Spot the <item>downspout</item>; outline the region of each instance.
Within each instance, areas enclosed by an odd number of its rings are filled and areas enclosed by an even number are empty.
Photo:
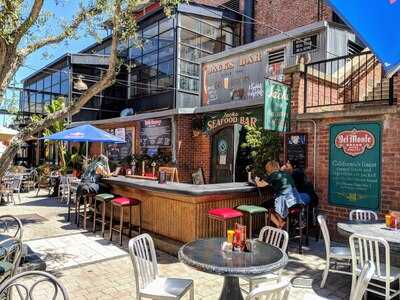
[[[245,45],[254,41],[254,14],[255,0],[247,0],[245,1],[244,2],[244,14],[243,21],[244,25],[243,26],[244,40],[243,40]]]
[[[314,137],[313,154],[313,183],[314,191],[316,188],[316,169],[317,151],[317,124],[314,119],[313,121],[312,119],[310,120],[297,120],[297,122],[310,122],[313,124],[314,132]]]

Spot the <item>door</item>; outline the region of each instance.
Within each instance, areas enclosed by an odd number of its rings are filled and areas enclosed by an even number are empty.
[[[222,129],[215,134],[212,139],[212,150],[211,173],[211,183],[218,183],[233,182],[234,166],[234,127],[227,127]]]

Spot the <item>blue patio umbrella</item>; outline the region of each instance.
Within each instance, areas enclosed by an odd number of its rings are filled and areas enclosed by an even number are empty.
[[[115,143],[125,143],[125,140],[122,139],[109,133],[91,125],[83,125],[59,132],[58,132],[49,136],[42,137],[41,139],[52,141],[58,141],[81,142],[86,142],[86,157],[88,154],[88,142]]]

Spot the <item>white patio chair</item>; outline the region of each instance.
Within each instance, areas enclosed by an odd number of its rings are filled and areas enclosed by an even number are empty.
[[[14,193],[15,194],[16,192],[19,200],[19,203],[21,203],[21,199],[20,194],[22,183],[23,177],[21,176],[15,176],[12,180],[10,186],[10,190],[12,191],[11,195],[11,199],[15,205]]]
[[[15,273],[16,269],[19,264],[21,259],[22,249],[22,244],[20,240],[11,237],[0,242],[0,283],[6,279],[13,276]]]
[[[351,295],[356,289],[356,279],[360,276],[363,266],[367,261],[371,261],[376,268],[371,280],[377,281],[369,284],[367,291],[371,292],[384,297],[385,300],[388,300],[400,295],[400,290],[395,290],[391,288],[391,284],[399,280],[400,278],[400,269],[390,265],[390,248],[388,242],[382,238],[354,234],[350,236],[350,245],[352,257],[352,290]]]
[[[362,300],[366,290],[375,271],[375,267],[373,263],[369,261],[364,264],[364,265],[359,277],[355,286],[354,291],[350,298],[350,300]]]
[[[61,176],[60,179],[59,187],[58,192],[58,196],[62,202],[64,199],[67,203],[69,201],[70,189],[70,184],[71,178],[68,176]]]
[[[258,241],[267,243],[273,246],[277,247],[282,250],[283,253],[286,253],[288,244],[289,237],[288,233],[284,230],[269,226],[266,226],[261,229],[259,234]],[[273,281],[279,281],[281,277],[282,270],[279,270],[278,272],[255,277],[246,277],[240,278],[249,283],[249,291],[252,291],[254,286],[264,282]]]
[[[22,223],[20,219],[11,215],[1,215],[0,218],[0,233],[17,239],[22,242],[23,234],[23,227]]]
[[[10,299],[31,300],[39,298],[44,300],[44,298],[39,297],[44,295],[47,299],[59,299],[70,300],[66,289],[60,281],[56,277],[49,273],[40,271],[29,271],[20,273],[4,281],[0,286],[0,300],[7,295]]]
[[[246,300],[254,300],[258,299],[273,300],[287,300],[289,296],[291,286],[289,281],[285,280],[274,284],[262,285],[258,287],[253,290],[247,295]]]
[[[329,232],[324,215],[318,215],[317,219],[321,229],[323,235],[326,251],[326,265],[323,274],[321,284],[322,289],[325,285],[329,272],[338,273],[349,275],[352,273],[349,271],[340,270],[336,268],[331,268],[331,262],[337,266],[342,265],[350,267],[351,253],[349,248],[344,246],[340,246],[332,247]]]
[[[189,291],[191,300],[194,300],[194,286],[193,281],[189,279],[167,278],[159,277],[156,254],[152,238],[147,234],[143,234],[134,238],[129,241],[129,251],[131,259],[133,263],[137,298],[139,300],[143,298],[158,299],[180,299]]]
[[[369,210],[365,210],[358,209],[354,210],[351,210],[349,214],[349,220],[371,221],[375,221],[379,219],[378,218],[377,214],[373,211]]]

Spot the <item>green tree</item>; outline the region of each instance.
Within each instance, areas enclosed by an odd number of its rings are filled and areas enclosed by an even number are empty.
[[[70,22],[59,22],[60,27],[57,32],[52,32],[51,13],[44,11],[43,6],[44,0],[0,0],[0,103],[3,99],[4,93],[18,69],[22,66],[27,56],[46,46],[57,44],[67,39],[78,38],[83,30],[89,34],[96,35],[96,28],[104,25],[106,20],[112,29],[111,53],[109,57],[107,70],[97,82],[89,87],[79,98],[73,100],[70,104],[55,112],[47,114],[44,118],[36,122],[32,122],[22,129],[12,140],[0,159],[0,179],[13,160],[22,142],[51,126],[57,121],[62,120],[78,112],[82,106],[99,93],[113,84],[122,63],[118,56],[119,44],[131,39],[141,46],[142,42],[137,39],[137,26],[134,14],[138,7],[147,1],[131,0],[97,0],[85,1],[89,4],[81,3],[79,9]],[[162,0],[161,3],[164,7],[166,14],[170,13],[173,6],[177,4],[180,0]],[[63,2],[61,0],[53,0],[57,3]]]
[[[255,175],[259,176],[265,173],[265,169],[264,168],[266,163],[272,160],[278,160],[282,147],[281,137],[278,132],[270,131],[264,129],[259,127],[254,127],[246,126],[245,129],[246,131],[245,142],[241,144],[241,147],[248,150],[249,157],[252,162],[252,169]]]

